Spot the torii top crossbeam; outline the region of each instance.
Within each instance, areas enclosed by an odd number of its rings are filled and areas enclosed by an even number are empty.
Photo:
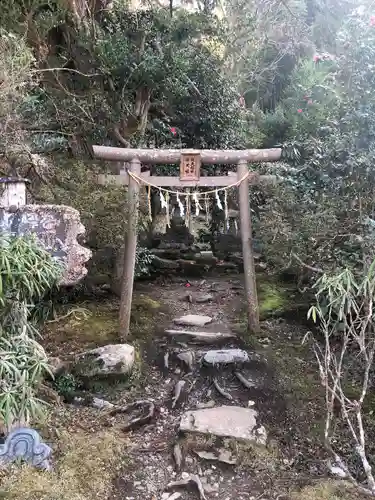
[[[278,148],[265,149],[261,150],[257,149],[239,150],[206,150],[184,149],[138,149],[122,148],[103,146],[93,146],[93,152],[95,157],[103,160],[128,162],[134,159],[138,159],[142,163],[160,164],[167,163],[173,164],[180,162],[181,154],[200,155],[201,164],[234,164],[243,161],[254,163],[278,161],[281,157],[282,150]]]

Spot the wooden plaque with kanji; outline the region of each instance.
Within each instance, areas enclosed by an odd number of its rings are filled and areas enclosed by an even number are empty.
[[[180,180],[182,181],[186,180],[187,181],[199,181],[200,177],[200,173],[201,159],[199,154],[194,154],[185,153],[181,154],[180,167]]]

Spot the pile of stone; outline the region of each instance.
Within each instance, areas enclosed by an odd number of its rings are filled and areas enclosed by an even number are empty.
[[[199,275],[212,269],[224,270],[241,271],[243,265],[241,239],[239,234],[236,235],[232,233],[213,235],[205,235],[205,237],[192,236],[197,233],[192,228],[192,234],[186,225],[173,222],[166,232],[153,235],[152,239],[149,243],[154,259],[153,265],[155,272],[174,271],[188,275]]]
[[[208,231],[206,223],[199,225],[194,218],[190,228],[185,225],[184,221],[172,219],[170,227],[165,227],[165,218],[162,225],[147,233],[139,233],[139,245],[148,249],[154,257],[150,269],[151,273],[155,276],[162,275],[176,275],[190,277],[197,277],[213,270],[220,272],[243,272],[242,242],[238,230],[212,234]],[[86,284],[89,288],[97,286],[109,285],[114,293],[119,294],[121,279],[123,274],[124,250],[123,245],[119,248],[110,245],[102,249],[96,249],[89,266],[89,272]],[[260,246],[255,240],[253,246],[254,255],[257,270],[262,271],[267,266],[261,261]]]

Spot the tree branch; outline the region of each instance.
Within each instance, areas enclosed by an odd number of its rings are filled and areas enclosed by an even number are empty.
[[[307,269],[311,270],[310,271],[322,274],[324,274],[324,273],[323,269],[311,266],[305,263],[293,252],[291,252],[291,255],[299,264]]]
[[[99,73],[87,74],[71,68],[66,68],[61,67],[57,68],[49,68],[33,70],[32,73],[36,74],[37,73],[50,72],[59,71],[63,71],[75,73],[85,77],[87,77],[103,76],[103,75]]]
[[[114,137],[123,145],[127,148],[130,148],[131,146],[130,142],[125,139],[121,134],[118,126],[114,126],[112,130],[113,132]]]

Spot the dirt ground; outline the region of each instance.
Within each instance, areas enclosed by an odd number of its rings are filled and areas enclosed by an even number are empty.
[[[361,498],[344,482],[337,482],[327,477],[326,455],[321,445],[322,429],[324,422],[324,400],[313,357],[308,345],[301,345],[307,329],[297,323],[286,322],[279,318],[263,320],[261,335],[249,337],[246,333],[242,279],[237,275],[195,281],[175,280],[159,284],[138,284],[135,293],[130,343],[136,346],[138,354],[133,376],[125,382],[107,384],[95,381],[90,386],[90,393],[113,403],[123,405],[141,399],[153,400],[156,408],[155,416],[151,422],[130,433],[123,432],[123,416],[110,417],[107,410],[72,405],[59,401],[54,402],[49,417],[39,429],[53,449],[54,473],[42,473],[26,468],[14,468],[11,474],[1,474],[0,498],[32,500],[90,500],[95,498],[117,500],[165,500],[168,483],[194,473],[201,478],[207,500],[332,500]],[[257,355],[259,362],[248,368],[246,375],[258,383],[251,389],[243,387],[230,369],[222,369],[214,375],[220,386],[232,395],[234,401],[229,401],[213,387],[213,375],[195,362],[191,371],[172,356],[176,349],[188,348],[196,361],[208,347],[180,345],[164,335],[165,328],[173,328],[172,319],[185,314],[203,314],[212,317],[214,321],[204,329],[211,332],[235,333],[237,337],[225,343],[225,347],[239,347]],[[65,318],[48,324],[44,334],[45,348],[50,355],[65,359],[86,349],[119,341],[117,333],[118,301],[110,297],[69,307]],[[233,404],[245,407],[254,406],[269,435],[267,447],[251,446],[243,442],[179,435],[178,428],[181,415],[186,409],[194,409],[209,401],[214,401],[215,406]],[[214,450],[218,448],[230,450],[236,460],[235,465],[200,458],[196,452]],[[177,380],[186,380],[189,390],[173,409],[171,404]],[[181,500],[200,498],[195,486],[178,489]],[[178,468],[174,455],[176,444],[182,453],[182,463]],[[213,296],[208,303],[195,303],[195,297],[203,295]],[[168,369],[164,364],[166,351],[170,354]]]

